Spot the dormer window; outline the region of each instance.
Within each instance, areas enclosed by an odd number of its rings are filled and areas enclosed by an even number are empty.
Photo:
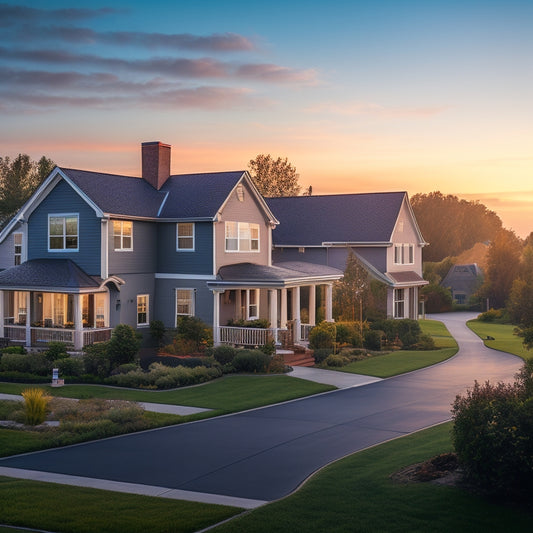
[[[49,242],[48,251],[53,252],[62,252],[60,251],[74,252],[78,251],[78,240],[79,218],[79,214],[54,214],[48,216],[48,228]]]

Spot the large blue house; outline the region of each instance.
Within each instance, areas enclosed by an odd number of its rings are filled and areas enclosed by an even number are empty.
[[[282,333],[291,327],[294,342],[304,338],[319,312],[328,320],[332,320],[332,283],[343,275],[340,269],[296,256],[272,263],[273,231],[279,224],[278,218],[258,191],[246,171],[179,175],[170,175],[171,146],[158,142],[142,143],[142,178],[130,177],[56,167],[43,183],[0,234],[0,287],[0,336],[34,347],[54,340],[65,342],[76,348],[109,338],[111,328],[122,322],[146,331],[151,320],[162,320],[167,327],[175,327],[179,316],[194,315],[212,325],[215,342],[256,345],[264,343],[270,334],[280,342]],[[271,328],[254,330],[227,325],[232,320],[266,318]]]

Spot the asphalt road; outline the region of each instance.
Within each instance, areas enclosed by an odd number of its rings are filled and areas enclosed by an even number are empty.
[[[473,385],[474,380],[510,381],[522,364],[520,358],[485,348],[481,341],[464,325],[467,315],[452,313],[435,317],[444,321],[460,345],[460,352],[450,360],[426,369],[363,386],[341,390],[274,406],[223,417],[0,460],[0,466],[71,475],[263,501],[278,499],[291,492],[312,473],[327,463],[364,448],[448,420],[452,403],[456,395]]]

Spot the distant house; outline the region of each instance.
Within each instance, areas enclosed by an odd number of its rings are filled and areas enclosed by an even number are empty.
[[[109,338],[112,327],[124,322],[145,333],[153,319],[162,320],[167,327],[175,327],[180,316],[196,316],[213,326],[215,342],[258,345],[264,343],[271,334],[277,341],[290,323],[297,326],[294,332],[295,341],[305,337],[307,330],[301,327],[301,293],[306,293],[306,323],[315,324],[318,289],[322,292],[323,312],[326,319],[332,320],[332,283],[343,275],[337,268],[298,259],[272,262],[273,229],[280,223],[245,171],[176,175],[170,175],[171,146],[158,142],[142,144],[142,178],[56,167],[43,183],[0,234],[0,282],[0,335],[33,347],[52,341],[62,341],[76,348]],[[271,326],[267,329],[228,326],[229,321],[259,319],[265,319]]]
[[[351,249],[373,277],[386,285],[387,290],[385,306],[387,315],[392,318],[419,318],[419,289],[428,283],[422,278],[422,248],[426,245],[418,226],[406,192],[392,192],[388,193],[374,193],[272,198],[267,199],[268,205],[280,223],[273,235],[273,261],[305,261],[344,270],[348,255]]]
[[[467,304],[471,296],[476,292],[483,280],[483,273],[476,263],[470,264],[459,264],[452,266],[446,276],[441,282],[441,286],[450,289],[453,301],[458,304]]]

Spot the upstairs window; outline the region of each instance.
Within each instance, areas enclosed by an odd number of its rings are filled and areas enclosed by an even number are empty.
[[[177,223],[177,251],[194,251],[195,247],[195,227],[194,223]]]
[[[396,244],[394,247],[394,264],[414,264],[414,244]]]
[[[129,251],[133,250],[133,243],[132,236],[133,222],[131,221],[113,220],[113,231],[114,251]]]
[[[23,234],[21,233],[14,233],[14,265],[19,265],[21,264],[22,254],[22,244]]]
[[[259,252],[259,224],[243,222],[225,222],[225,250],[228,252]]]
[[[59,214],[57,215],[49,215],[48,219],[49,249],[48,251],[78,251],[78,242],[79,216],[76,214]]]

